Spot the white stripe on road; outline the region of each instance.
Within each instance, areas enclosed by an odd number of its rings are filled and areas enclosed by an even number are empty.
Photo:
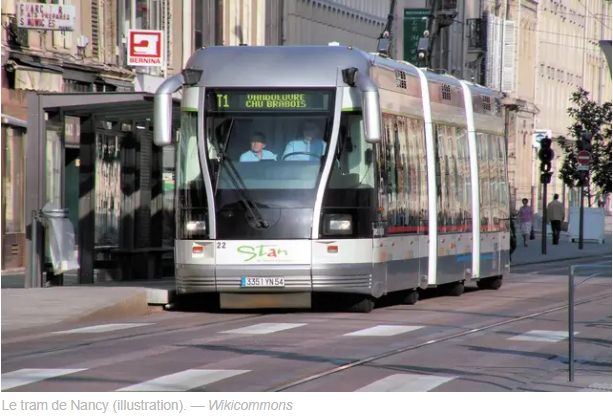
[[[249,370],[208,370],[192,369],[157,378],[137,384],[122,388],[116,391],[161,391],[174,392],[187,391],[195,388],[213,383],[228,378],[249,372]]]
[[[412,331],[423,328],[423,326],[412,326],[390,325],[378,325],[373,327],[364,329],[359,331],[344,334],[344,336],[392,336]]]
[[[454,379],[456,377],[445,377],[428,375],[410,374],[394,374],[370,384],[357,390],[359,392],[426,392]]]
[[[516,341],[523,341],[544,342],[548,342],[555,343],[568,338],[568,331],[555,331],[537,330],[533,330],[526,333],[509,338],[507,340]],[[576,335],[580,332],[576,332],[574,334]]]
[[[78,328],[70,330],[52,332],[55,334],[61,334],[94,333],[102,333],[132,328],[150,325],[153,323],[127,323],[125,324],[110,324],[91,326]]]
[[[86,369],[77,368],[65,369],[54,369],[51,368],[47,369],[24,369],[2,374],[1,377],[1,390],[3,391],[25,385],[34,383],[48,379],[64,376],[70,374],[88,370]]]
[[[226,331],[222,331],[221,333],[234,334],[255,335],[272,333],[291,329],[307,325],[303,323],[298,324],[282,323],[263,323],[241,328]]]

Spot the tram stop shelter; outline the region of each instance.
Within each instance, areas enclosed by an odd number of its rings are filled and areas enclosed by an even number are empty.
[[[141,92],[120,93],[31,93],[28,97],[28,128],[26,142],[25,202],[26,222],[26,272],[25,287],[39,287],[45,284],[43,276],[49,262],[43,251],[48,244],[32,244],[33,212],[40,210],[49,202],[60,208],[68,208],[68,217],[76,230],[75,242],[80,266],[76,283],[85,284],[106,281],[135,280],[161,278],[162,258],[172,254],[172,203],[164,202],[163,167],[172,157],[163,157],[165,150],[153,145],[153,94]],[[175,100],[173,111],[173,126],[179,126],[179,101]],[[167,244],[163,245],[164,233],[170,234]],[[172,191],[166,191],[166,200]],[[37,230],[44,230],[39,223]]]

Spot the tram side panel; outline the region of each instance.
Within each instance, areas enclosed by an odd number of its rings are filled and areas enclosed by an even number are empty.
[[[430,284],[439,285],[461,281],[469,277],[471,258],[471,217],[470,168],[468,154],[468,139],[466,113],[464,106],[462,87],[457,80],[429,73],[427,75],[433,124],[432,125],[434,146],[435,188],[433,195],[436,201],[437,213],[437,223],[429,226],[437,226],[437,240],[429,244],[437,244],[437,271],[435,283],[430,280]]]
[[[373,68],[371,75],[379,87],[379,95],[382,112],[382,142],[377,145],[375,163],[376,167],[377,205],[381,210],[379,219],[384,223],[375,233],[385,237],[373,242],[386,268],[387,293],[416,288],[428,276],[428,237],[424,227],[428,217],[426,170],[426,158],[421,80],[418,69],[408,66],[401,66],[394,62],[386,60]]]

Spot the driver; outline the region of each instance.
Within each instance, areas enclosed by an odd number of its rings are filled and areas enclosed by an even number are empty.
[[[263,133],[259,132],[255,132],[252,136],[251,143],[251,149],[240,156],[240,162],[256,162],[262,160],[276,160],[277,156],[270,151],[265,150],[266,144],[266,139]]]
[[[318,161],[325,154],[326,148],[326,143],[321,138],[321,133],[317,125],[312,122],[307,122],[302,126],[303,138],[289,142],[286,147],[283,154],[282,160],[299,160]],[[286,158],[290,153],[292,155]]]

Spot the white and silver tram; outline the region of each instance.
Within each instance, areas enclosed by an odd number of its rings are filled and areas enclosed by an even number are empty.
[[[154,140],[158,146],[176,145],[177,159],[175,178],[176,208],[175,266],[177,294],[218,292],[221,309],[272,308],[311,308],[312,294],[327,293],[350,299],[353,310],[370,313],[377,298],[394,293],[410,304],[417,301],[417,290],[436,286],[451,295],[461,295],[465,282],[476,281],[479,288],[499,288],[510,264],[509,199],[500,97],[493,90],[350,47],[337,46],[255,47],[205,47],[191,56],[183,72],[165,80],[155,95]],[[177,144],[172,139],[171,112],[172,94],[182,88],[181,121]],[[264,157],[252,146],[252,140],[265,142]]]

